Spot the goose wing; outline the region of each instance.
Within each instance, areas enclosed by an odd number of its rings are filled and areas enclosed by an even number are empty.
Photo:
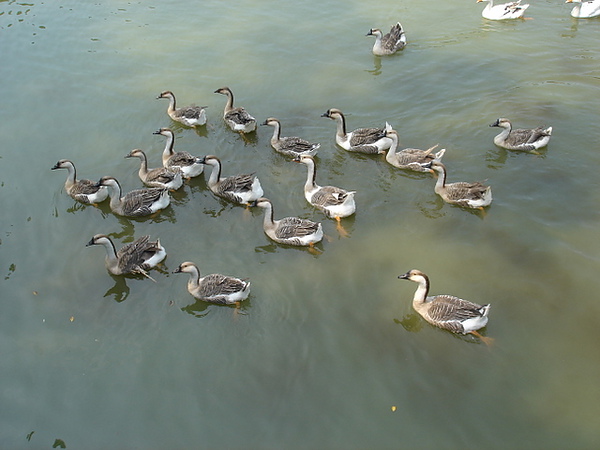
[[[275,232],[276,237],[280,239],[288,239],[296,237],[310,236],[318,231],[319,224],[309,220],[296,217],[287,217],[278,221],[278,226]]]
[[[95,185],[98,183],[86,179],[82,179],[73,184],[70,190],[70,194],[74,196],[80,196],[78,195],[88,196],[86,195],[94,194],[104,187]]]
[[[204,107],[200,107],[195,105],[191,105],[189,106],[180,108],[175,111],[174,115],[179,118],[183,118],[193,120],[199,120],[204,110]]]
[[[207,298],[231,295],[244,290],[248,283],[240,279],[219,274],[211,274],[202,278],[200,284],[200,292],[201,296]],[[225,303],[224,298],[222,303]]]
[[[285,137],[280,140],[280,151],[292,151],[296,153],[303,153],[312,152],[320,147],[320,144],[314,144],[307,141],[301,138],[297,137]]]
[[[118,266],[123,273],[141,272],[140,273],[146,272],[143,267],[144,259],[144,253],[148,251],[148,249],[155,247],[155,243],[149,241],[149,235],[141,237],[133,242],[125,245],[117,251]]]
[[[162,188],[149,188],[147,189],[140,189],[132,191],[125,195],[122,199],[122,210],[128,215],[147,215],[152,213],[150,206],[161,197],[166,189]]]
[[[220,180],[218,189],[220,193],[235,192],[248,192],[252,190],[252,186],[254,182],[255,178],[254,174],[241,174],[228,177]]]
[[[475,182],[471,183],[467,182],[457,182],[446,185],[446,192],[449,198],[453,200],[477,200],[482,199],[490,187],[480,182]]]
[[[192,155],[188,152],[175,152],[169,159],[167,163],[167,167],[182,167],[191,166],[200,162],[199,158]]]
[[[243,107],[239,107],[233,109],[225,114],[224,118],[233,122],[241,124],[247,124],[255,121],[255,118],[248,113]]]
[[[324,186],[314,193],[311,198],[311,203],[317,206],[327,207],[332,206],[340,205],[344,203],[348,196],[348,192],[345,190],[337,187],[331,186]]]
[[[447,295],[439,295],[434,297],[428,304],[427,315],[427,319],[433,323],[441,327],[456,333],[463,333],[464,329],[461,323],[469,319],[483,316],[483,306],[453,296]]]
[[[385,131],[386,132],[385,128],[360,128],[355,130],[351,133],[350,144],[353,147],[372,144],[380,139],[386,137]]]
[[[163,184],[167,184],[173,182],[173,181],[177,175],[177,172],[166,168],[157,168],[149,171],[146,177],[146,182],[157,182]]]
[[[390,32],[384,35],[381,40],[383,48],[390,52],[393,52],[403,47],[404,47],[406,40],[404,32],[400,23],[396,23],[391,29]]]

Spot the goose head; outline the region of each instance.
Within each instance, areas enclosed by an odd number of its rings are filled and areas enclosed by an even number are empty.
[[[272,206],[272,205],[271,201],[268,198],[262,197],[252,202],[250,205],[254,207],[255,206],[263,208],[267,208]]]
[[[158,99],[165,98],[169,98],[169,99],[174,97],[174,94],[170,91],[167,90],[160,93],[156,98]]]
[[[160,129],[154,132],[153,133],[153,134],[158,135],[169,136],[173,136],[173,131],[168,128],[160,128]]]
[[[213,155],[206,155],[206,156],[199,158],[199,163],[213,166],[220,165],[220,161],[218,157]]]
[[[377,37],[380,38],[384,35],[383,34],[381,30],[376,28],[371,28],[367,34],[366,35],[366,36],[370,36],[372,35]]]
[[[196,265],[192,262],[183,262],[172,272],[175,273],[194,273],[198,272],[198,269]]]
[[[119,182],[113,177],[109,176],[103,176],[96,184],[97,187],[104,186],[120,188]]]
[[[51,169],[51,170],[64,169],[70,169],[68,168],[74,167],[74,165],[70,160],[64,159],[60,159]]]
[[[232,95],[232,92],[230,88],[225,86],[226,87],[222,87],[214,91],[214,93],[225,95]]]
[[[398,276],[399,279],[404,279],[420,283],[422,282],[426,282],[428,279],[427,275],[419,270],[415,269],[412,269],[406,273]]]
[[[271,117],[269,118],[268,118],[262,123],[259,125],[268,125],[273,126],[280,125],[280,121],[278,119]]]
[[[123,158],[131,158],[136,157],[141,159],[145,159],[145,153],[140,149],[134,149]]]
[[[306,164],[314,163],[314,159],[313,156],[306,154],[300,154],[292,159],[293,162],[301,163]]]
[[[511,127],[511,124],[509,120],[505,118],[500,118],[488,126],[493,127],[499,127],[504,128],[506,129]]]
[[[95,245],[108,245],[106,244],[112,245],[112,241],[111,240],[107,235],[101,234],[95,234],[86,245],[86,247],[87,247]]]
[[[334,120],[338,117],[343,117],[341,110],[334,108],[330,108],[332,109],[328,109],[325,113],[320,116],[322,117],[326,117]]]

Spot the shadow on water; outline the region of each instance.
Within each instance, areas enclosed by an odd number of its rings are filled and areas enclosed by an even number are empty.
[[[393,318],[394,322],[402,326],[407,331],[413,333],[417,333],[421,331],[423,327],[429,325],[425,320],[420,317],[417,313],[412,312],[407,314],[401,319]],[[447,330],[440,329],[431,325],[432,328],[437,328],[436,331],[440,331],[450,335],[456,339],[472,344],[485,344],[482,340],[470,334],[463,335],[461,334],[453,333]],[[484,328],[478,331],[485,336],[485,334],[481,331],[486,329]]]
[[[220,305],[196,299],[196,301],[186,306],[181,308],[181,311],[185,312],[195,317],[200,318],[206,317],[213,310],[216,308],[226,308],[231,309],[234,315],[248,315],[248,311],[251,306],[251,297],[250,297],[242,302],[241,302],[239,306],[235,305]]]

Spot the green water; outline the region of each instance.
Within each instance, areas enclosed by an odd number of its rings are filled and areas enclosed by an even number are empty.
[[[350,2],[266,1],[240,2],[106,2],[0,2],[0,46],[2,93],[0,112],[0,189],[3,211],[0,221],[0,356],[0,448],[49,448],[60,438],[68,448],[355,448],[596,448],[600,439],[598,323],[600,121],[600,20],[571,19],[570,6],[558,0],[532,3],[525,20],[506,23],[485,21],[475,0]],[[262,212],[227,204],[212,196],[202,175],[173,195],[172,206],[154,218],[130,220],[113,216],[105,203],[98,208],[78,206],[64,191],[65,172],[49,170],[60,158],[73,159],[81,178],[117,177],[127,191],[140,186],[136,162],[122,158],[134,147],[146,150],[152,167],[159,165],[164,139],[151,133],[164,125],[176,130],[176,149],[221,157],[224,175],[256,171],[278,217],[297,215],[322,222],[327,238],[320,244],[321,254],[275,245],[262,232]],[[349,129],[390,123],[400,134],[401,146],[425,148],[440,143],[451,181],[488,180],[495,201],[484,216],[445,204],[434,193],[431,175],[406,173],[388,165],[383,158],[350,154],[334,146],[335,123],[319,116],[333,106],[347,113]],[[301,193],[306,169],[279,156],[268,146],[272,128],[262,127],[246,142],[224,127],[221,116],[225,98],[212,92],[225,84],[260,122],[271,115],[281,119],[284,135],[298,135],[320,144],[317,182],[356,190],[357,214],[343,222],[350,238],[339,237],[334,223],[309,206]],[[430,274],[433,294],[446,293],[493,306],[484,334],[496,340],[490,349],[471,337],[455,336],[426,324],[410,307],[415,285],[396,278],[413,267]],[[112,277],[104,269],[104,249],[84,246],[95,233],[111,234],[118,246],[146,233],[159,238],[169,253],[162,269],[151,273],[156,280]],[[196,261],[203,273],[219,272],[252,279],[252,294],[240,311],[193,301],[185,289],[187,275],[170,274],[184,260]],[[509,117],[517,127],[554,126],[549,146],[536,155],[504,151],[491,142],[497,130],[487,126],[499,117]],[[163,90],[172,89],[181,104],[208,105],[208,125],[195,131],[173,123],[166,114],[167,101],[154,98]],[[410,42],[402,54],[383,59],[371,55],[370,27],[388,28],[401,19]]]

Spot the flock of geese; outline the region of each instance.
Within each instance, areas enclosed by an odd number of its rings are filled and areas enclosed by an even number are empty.
[[[213,194],[235,204],[264,209],[263,229],[266,235],[276,243],[311,248],[323,239],[322,223],[296,217],[274,218],[273,204],[264,194],[260,181],[254,174],[222,175],[222,163],[216,155],[196,156],[184,151],[175,151],[175,134],[168,128],[162,128],[154,133],[166,138],[162,158],[162,167],[149,168],[146,154],[140,149],[133,150],[124,157],[140,159],[139,178],[147,187],[123,193],[118,179],[105,175],[96,182],[78,178],[74,163],[66,159],[59,160],[51,169],[65,169],[68,173],[64,187],[68,195],[82,204],[95,205],[108,199],[111,211],[116,215],[128,217],[151,216],[170,205],[170,191],[180,189],[186,180],[201,175],[207,165],[211,168],[206,184]],[[344,114],[339,109],[331,108],[321,115],[336,122],[335,143],[346,151],[367,154],[385,154],[385,161],[399,169],[437,174],[434,190],[445,202],[466,208],[483,210],[492,203],[491,187],[479,182],[461,182],[447,183],[447,172],[442,160],[446,149],[437,150],[437,145],[424,150],[412,148],[398,149],[398,133],[386,122],[384,127],[359,128],[348,132]],[[307,176],[304,188],[305,199],[328,218],[336,220],[338,232],[347,237],[341,221],[356,212],[355,192],[334,186],[320,186],[316,181],[316,154],[321,145],[298,137],[281,137],[281,121],[271,116],[259,125],[274,127],[270,143],[274,151],[307,168]],[[488,344],[490,340],[476,332],[487,324],[490,305],[480,305],[449,295],[428,296],[430,285],[428,275],[414,269],[398,277],[418,284],[413,300],[413,308],[429,323],[455,333],[472,333]],[[166,259],[166,252],[159,240],[151,241],[149,236],[143,236],[117,250],[109,236],[97,233],[86,245],[102,245],[106,251],[105,266],[112,275],[140,274],[153,280],[148,271]],[[187,288],[192,296],[203,301],[226,305],[238,304],[249,297],[250,281],[215,273],[202,276],[197,265],[188,261],[180,264],[173,273],[189,273]],[[532,129],[513,129],[509,119],[499,118],[489,126],[503,129],[493,140],[495,145],[512,150],[533,152],[547,145],[552,133],[552,127],[540,127]],[[234,93],[226,86],[213,92],[227,97],[222,117],[228,128],[243,135],[257,130],[257,120],[242,107],[234,106]],[[194,106],[178,107],[173,92],[164,90],[156,99],[168,99],[167,113],[170,118],[188,127],[204,126],[207,122],[206,107]],[[406,33],[398,21],[387,34],[374,27],[366,34],[376,38],[372,51],[377,56],[391,55],[407,46]],[[517,1],[496,6],[490,0],[482,14],[486,19],[501,20],[521,17],[529,5]],[[594,17],[600,15],[600,0],[582,3],[577,0],[566,0],[578,3],[571,14],[575,17]]]

